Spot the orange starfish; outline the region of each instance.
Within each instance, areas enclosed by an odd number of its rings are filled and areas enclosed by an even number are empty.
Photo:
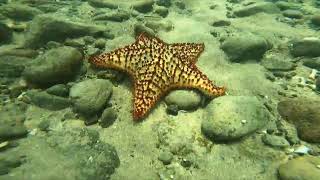
[[[195,88],[207,95],[211,97],[217,97],[225,94],[225,88],[216,86],[207,78],[207,76],[201,73],[195,64],[198,58],[204,49],[204,44],[186,43],[182,43],[168,44],[155,37],[151,37],[142,32],[133,44],[96,56],[89,57],[89,62],[99,67],[111,68],[124,71],[130,74],[134,81],[134,97],[133,118],[136,120],[143,118],[150,110],[160,98],[170,90],[180,88]]]

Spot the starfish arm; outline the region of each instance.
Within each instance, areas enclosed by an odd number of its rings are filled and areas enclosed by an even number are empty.
[[[186,61],[185,63],[191,64],[195,64],[198,59],[198,58],[203,51],[205,47],[206,46],[202,43],[176,43],[169,46],[173,49],[173,54],[174,52],[175,56],[184,61]]]
[[[210,97],[216,97],[221,96],[225,94],[225,88],[214,85],[212,81],[205,75],[199,71],[197,67],[194,65],[190,66],[184,66],[183,69],[177,70],[175,71],[174,76],[174,80],[173,85],[174,87],[183,88],[192,88],[200,90],[203,93]]]

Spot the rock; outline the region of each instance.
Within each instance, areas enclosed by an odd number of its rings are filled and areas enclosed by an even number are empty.
[[[303,39],[295,40],[292,44],[292,46],[290,50],[291,54],[296,57],[301,56],[315,57],[320,56],[320,39],[318,38],[312,37],[308,37]]]
[[[11,126],[6,124],[2,124],[0,127],[0,140],[5,140],[19,138],[24,137],[26,136],[28,132],[25,126],[21,125],[19,125]]]
[[[280,10],[295,9],[300,9],[300,6],[294,3],[283,1],[278,1],[274,4],[276,4],[279,9],[280,7]]]
[[[175,105],[177,106],[179,110],[195,110],[200,105],[201,101],[201,97],[198,93],[194,91],[182,90],[174,90],[176,91],[172,91],[165,97],[165,101],[168,106],[171,105]]]
[[[101,38],[102,39],[99,39],[94,42],[94,46],[97,48],[102,49],[104,49],[106,44],[106,40],[105,40]]]
[[[46,119],[42,120],[38,125],[38,128],[42,131],[48,131],[50,126],[50,121]]]
[[[46,92],[52,95],[60,96],[63,97],[67,97],[69,94],[69,89],[66,85],[62,84],[58,84],[56,85],[55,85],[47,89],[46,88]]]
[[[92,6],[98,8],[103,8],[116,9],[118,8],[118,4],[113,1],[107,0],[88,0],[88,3]]]
[[[158,158],[164,165],[166,165],[170,164],[173,159],[173,154],[169,151],[164,151],[162,152],[161,152]]]
[[[72,105],[72,101],[66,98],[61,97],[59,96],[51,95],[45,92],[39,92],[35,90],[29,90],[31,91],[27,91],[26,95],[30,100],[30,101],[32,104],[42,108],[52,110],[54,111],[64,109],[69,107]]]
[[[0,6],[0,14],[1,14],[9,18],[19,21],[31,20],[32,19],[37,15],[42,13],[41,11],[36,8],[34,8],[29,6],[16,3],[12,3],[8,4]]]
[[[271,48],[271,46],[268,42],[267,40],[262,37],[256,35],[250,34],[243,34],[245,35],[240,35],[229,37],[222,43],[220,47],[228,56],[231,62],[240,62],[244,60],[253,59],[258,60],[263,56],[265,52]]]
[[[303,65],[304,65],[310,68],[315,69],[320,69],[320,57],[316,58],[308,58],[302,59]]]
[[[295,66],[294,63],[290,62],[290,60],[278,54],[274,54],[267,56],[262,59],[261,64],[262,65],[267,69],[273,71],[288,71],[293,70]]]
[[[151,36],[155,36],[155,32],[151,28],[147,27],[144,25],[140,23],[136,23],[134,26],[134,32],[135,36],[137,36],[141,34],[141,33],[145,33]]]
[[[12,37],[12,31],[6,24],[0,23],[0,35],[1,33],[0,40],[0,45],[2,44],[9,43],[11,41]]]
[[[65,46],[63,47],[56,48],[48,51],[41,56],[37,58],[31,66],[26,67],[24,72],[24,76],[27,81],[32,83],[46,86],[51,85],[57,83],[63,83],[68,81],[72,79],[77,73],[80,69],[82,62],[83,56],[81,52],[74,48]]]
[[[46,44],[47,42],[52,41],[62,42],[68,38],[75,38],[87,35],[96,36],[101,35],[107,30],[103,27],[101,27],[90,24],[75,22],[68,20],[64,17],[59,17],[48,15],[39,15],[31,22],[30,26],[26,35],[26,40],[24,44],[25,47],[34,48],[39,48]]]
[[[176,1],[175,2],[175,6],[180,9],[183,10],[187,9],[186,8],[186,5],[184,1],[180,0]]]
[[[4,175],[9,173],[11,169],[19,167],[22,163],[23,159],[22,158],[17,156],[17,155],[13,153],[5,156],[1,156],[0,159],[0,175]]]
[[[137,1],[138,2],[132,4],[133,9],[134,9],[139,12],[142,13],[146,13],[151,12],[153,8],[154,0],[141,0]]]
[[[116,11],[118,12],[113,12],[105,14],[100,14],[94,17],[93,20],[99,21],[104,20],[118,22],[123,22],[129,19],[130,19],[130,14],[128,12],[124,11]]]
[[[166,17],[167,16],[169,12],[168,8],[161,6],[157,6],[159,7],[156,7],[154,11],[155,13],[160,15],[162,17]]]
[[[294,124],[297,129],[298,133],[298,136],[303,140],[316,143],[320,142],[320,115],[319,111],[320,105],[320,101],[318,100],[304,99],[293,99],[289,100],[285,100],[278,103],[278,107],[277,108],[280,115],[286,120]]]
[[[25,63],[27,63],[31,61],[31,59],[27,58],[12,56],[4,56],[0,57],[0,77],[14,78],[19,77],[20,77],[23,72],[25,68]]]
[[[316,91],[320,92],[320,76],[317,76],[316,79],[315,83],[316,87]]]
[[[280,10],[274,3],[268,2],[264,3],[255,3],[244,7],[236,10],[234,11],[234,15],[241,17],[250,16],[255,14],[260,13],[275,14],[280,13]]]
[[[154,32],[165,31],[167,32],[173,29],[173,25],[172,22],[168,21],[164,22],[154,21],[147,21],[145,24],[146,27],[152,29]]]
[[[231,22],[228,20],[218,20],[211,23],[211,25],[215,27],[227,26],[231,25]]]
[[[297,19],[301,19],[303,16],[302,12],[298,10],[295,10],[289,9],[287,10],[286,10],[282,12],[285,17],[287,17]]]
[[[110,108],[106,108],[103,112],[101,116],[100,121],[99,123],[101,127],[106,128],[112,125],[117,118],[117,116],[116,112],[113,108],[109,107]]]
[[[289,161],[285,164],[280,165],[279,169],[278,169],[280,180],[318,180],[320,176],[320,172],[318,167],[316,166],[320,164],[320,159],[319,157],[307,156],[302,156],[304,157],[299,157]]]
[[[179,109],[177,105],[173,104],[172,105],[168,105],[166,109],[166,113],[174,116],[178,115],[178,113]]]
[[[270,116],[266,108],[257,98],[248,96],[223,96],[216,99],[210,102],[206,108],[206,115],[205,115],[201,125],[202,133],[210,139],[214,141],[233,141],[250,134],[263,127],[264,127],[269,120]]]
[[[320,26],[320,15],[315,15],[311,17],[311,22],[313,25]]]
[[[172,4],[171,0],[157,0],[156,3],[157,5],[161,6],[170,7]]]
[[[290,146],[289,142],[283,137],[274,135],[264,134],[266,135],[262,136],[262,140],[266,145],[277,148],[285,148]]]
[[[98,112],[102,110],[110,96],[112,92],[112,84],[110,81],[101,79],[90,79],[83,81],[72,86],[70,90],[70,94],[69,96],[74,99],[75,103],[74,106],[76,111],[77,111],[85,115],[91,115]]]
[[[38,51],[31,49],[15,48],[11,48],[13,49],[9,49],[1,50],[0,52],[0,56],[12,56],[21,57],[30,58],[34,58],[39,55]]]

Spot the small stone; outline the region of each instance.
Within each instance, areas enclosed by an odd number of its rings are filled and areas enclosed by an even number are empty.
[[[94,43],[94,45],[96,48],[103,49],[105,48],[106,42],[105,40],[101,38],[101,39],[96,40]]]
[[[96,16],[95,15],[93,19],[96,21],[99,21],[104,20],[118,22],[123,22],[129,19],[130,19],[130,14],[126,11],[116,11],[118,12],[113,12],[105,14],[100,14]]]
[[[74,100],[74,106],[75,110],[85,115],[91,115],[96,113],[102,110],[110,96],[111,96],[112,90],[112,84],[110,81],[101,79],[90,79],[83,81],[76,84],[71,87],[69,96]]]
[[[304,157],[299,157],[291,160],[289,161],[285,164],[280,165],[279,169],[278,170],[280,179],[283,180],[292,180],[296,179],[307,180],[318,180],[320,176],[320,172],[319,170],[316,166],[316,164],[320,164],[320,159],[319,157],[307,156],[302,156]]]
[[[296,57],[300,56],[315,57],[320,56],[320,39],[315,37],[307,37],[309,38],[298,39],[300,40],[295,40],[292,44],[291,50],[290,51],[292,55]]]
[[[25,126],[18,125],[14,126],[11,126],[3,124],[0,127],[0,139],[3,140],[7,140],[16,138],[20,138],[26,136],[28,132]]]
[[[284,11],[283,10],[283,15],[286,17],[297,19],[301,19],[303,16],[304,15],[300,12],[302,11],[289,9]]]
[[[280,136],[265,134],[266,135],[262,136],[262,140],[266,145],[277,148],[285,148],[290,146],[290,145],[286,139]]]
[[[320,57],[316,57],[318,58],[306,58],[302,59],[303,65],[304,65],[313,69],[320,69]]]
[[[215,99],[208,104],[206,108],[206,113],[203,119],[201,126],[202,133],[207,136],[210,140],[217,141],[230,141],[237,140],[244,136],[248,135],[265,126],[268,121],[270,117],[268,110],[265,107],[257,98],[248,96],[224,96]],[[242,120],[246,120],[246,123],[241,123]]]
[[[320,15],[315,15],[311,17],[311,22],[313,25],[320,26]]]
[[[153,0],[141,0],[137,2],[132,4],[133,9],[134,9],[141,13],[147,13],[151,11],[152,11],[154,2]]]
[[[188,160],[190,159],[183,158],[180,164],[184,167],[188,168],[189,167],[192,165],[192,161]]]
[[[231,22],[228,20],[216,20],[218,21],[214,21],[211,25],[215,27],[227,26],[231,25]]]
[[[294,63],[290,62],[290,60],[283,57],[281,55],[275,54],[276,55],[271,55],[267,56],[262,59],[261,64],[267,69],[273,71],[289,71],[294,69]]]
[[[71,106],[72,105],[72,101],[66,98],[49,94],[45,92],[41,92],[34,90],[30,90],[24,95],[29,99],[32,104],[45,109],[54,110],[59,110],[67,108]]]
[[[231,62],[240,62],[246,60],[252,59],[256,60],[260,60],[266,51],[271,48],[271,46],[268,41],[264,38],[253,34],[245,34],[241,35],[238,35],[230,37],[229,37],[222,43],[220,47],[228,56]]]
[[[298,147],[294,150],[294,154],[295,153],[302,155],[308,154],[308,153],[311,149],[304,145],[302,145]]]
[[[117,116],[116,112],[113,108],[109,107],[110,108],[106,108],[103,112],[101,116],[100,121],[99,123],[101,127],[106,128],[110,126],[114,123],[117,118]]]
[[[43,120],[38,124],[38,128],[42,131],[48,131],[50,126],[50,121],[46,119],[47,120]]]
[[[49,94],[63,97],[67,97],[69,94],[69,89],[66,85],[62,84],[58,84],[56,85],[49,87],[51,88],[46,89],[46,92]]]
[[[35,60],[32,65],[26,67],[24,71],[24,77],[28,82],[36,84],[45,86],[50,85],[57,83],[66,82],[71,79],[75,76],[77,71],[79,71],[82,61],[83,56],[81,52],[74,48],[68,47],[59,47],[61,48],[52,49],[48,51],[44,54]]]
[[[116,9],[118,8],[118,4],[114,3],[113,1],[105,0],[88,0],[88,3],[92,6],[98,8],[103,8]]]
[[[172,91],[165,97],[165,101],[167,105],[177,105],[178,109],[181,110],[194,110],[198,108],[201,102],[201,97],[198,93],[194,91],[182,90],[174,90],[176,91]]]
[[[163,164],[166,165],[170,164],[173,159],[173,154],[169,151],[163,151],[165,152],[161,152],[158,158],[161,162],[162,161]]]
[[[264,3],[255,3],[241,8],[234,11],[234,14],[239,17],[241,17],[250,16],[258,13],[262,13],[275,14],[280,13],[280,10],[274,3],[268,2]]]
[[[84,39],[82,40],[84,40],[86,44],[91,44],[95,42],[95,38],[91,36],[86,36],[82,38]]]
[[[169,11],[166,7],[160,6],[158,7],[156,7],[154,11],[155,13],[160,15],[162,17],[166,17],[168,15]]]

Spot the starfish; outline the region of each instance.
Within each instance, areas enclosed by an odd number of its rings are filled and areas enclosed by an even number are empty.
[[[133,79],[134,83],[134,94],[133,117],[134,120],[139,120],[146,116],[146,115],[159,99],[169,91],[173,89],[184,88],[190,88],[197,89],[206,95],[213,98],[225,94],[225,88],[216,86],[197,68],[195,64],[204,49],[204,44],[188,43],[180,43],[168,44],[157,38],[143,33],[139,35],[134,43],[110,52],[103,53],[99,55],[94,55],[89,58],[90,63],[98,67],[111,68],[127,72]]]

